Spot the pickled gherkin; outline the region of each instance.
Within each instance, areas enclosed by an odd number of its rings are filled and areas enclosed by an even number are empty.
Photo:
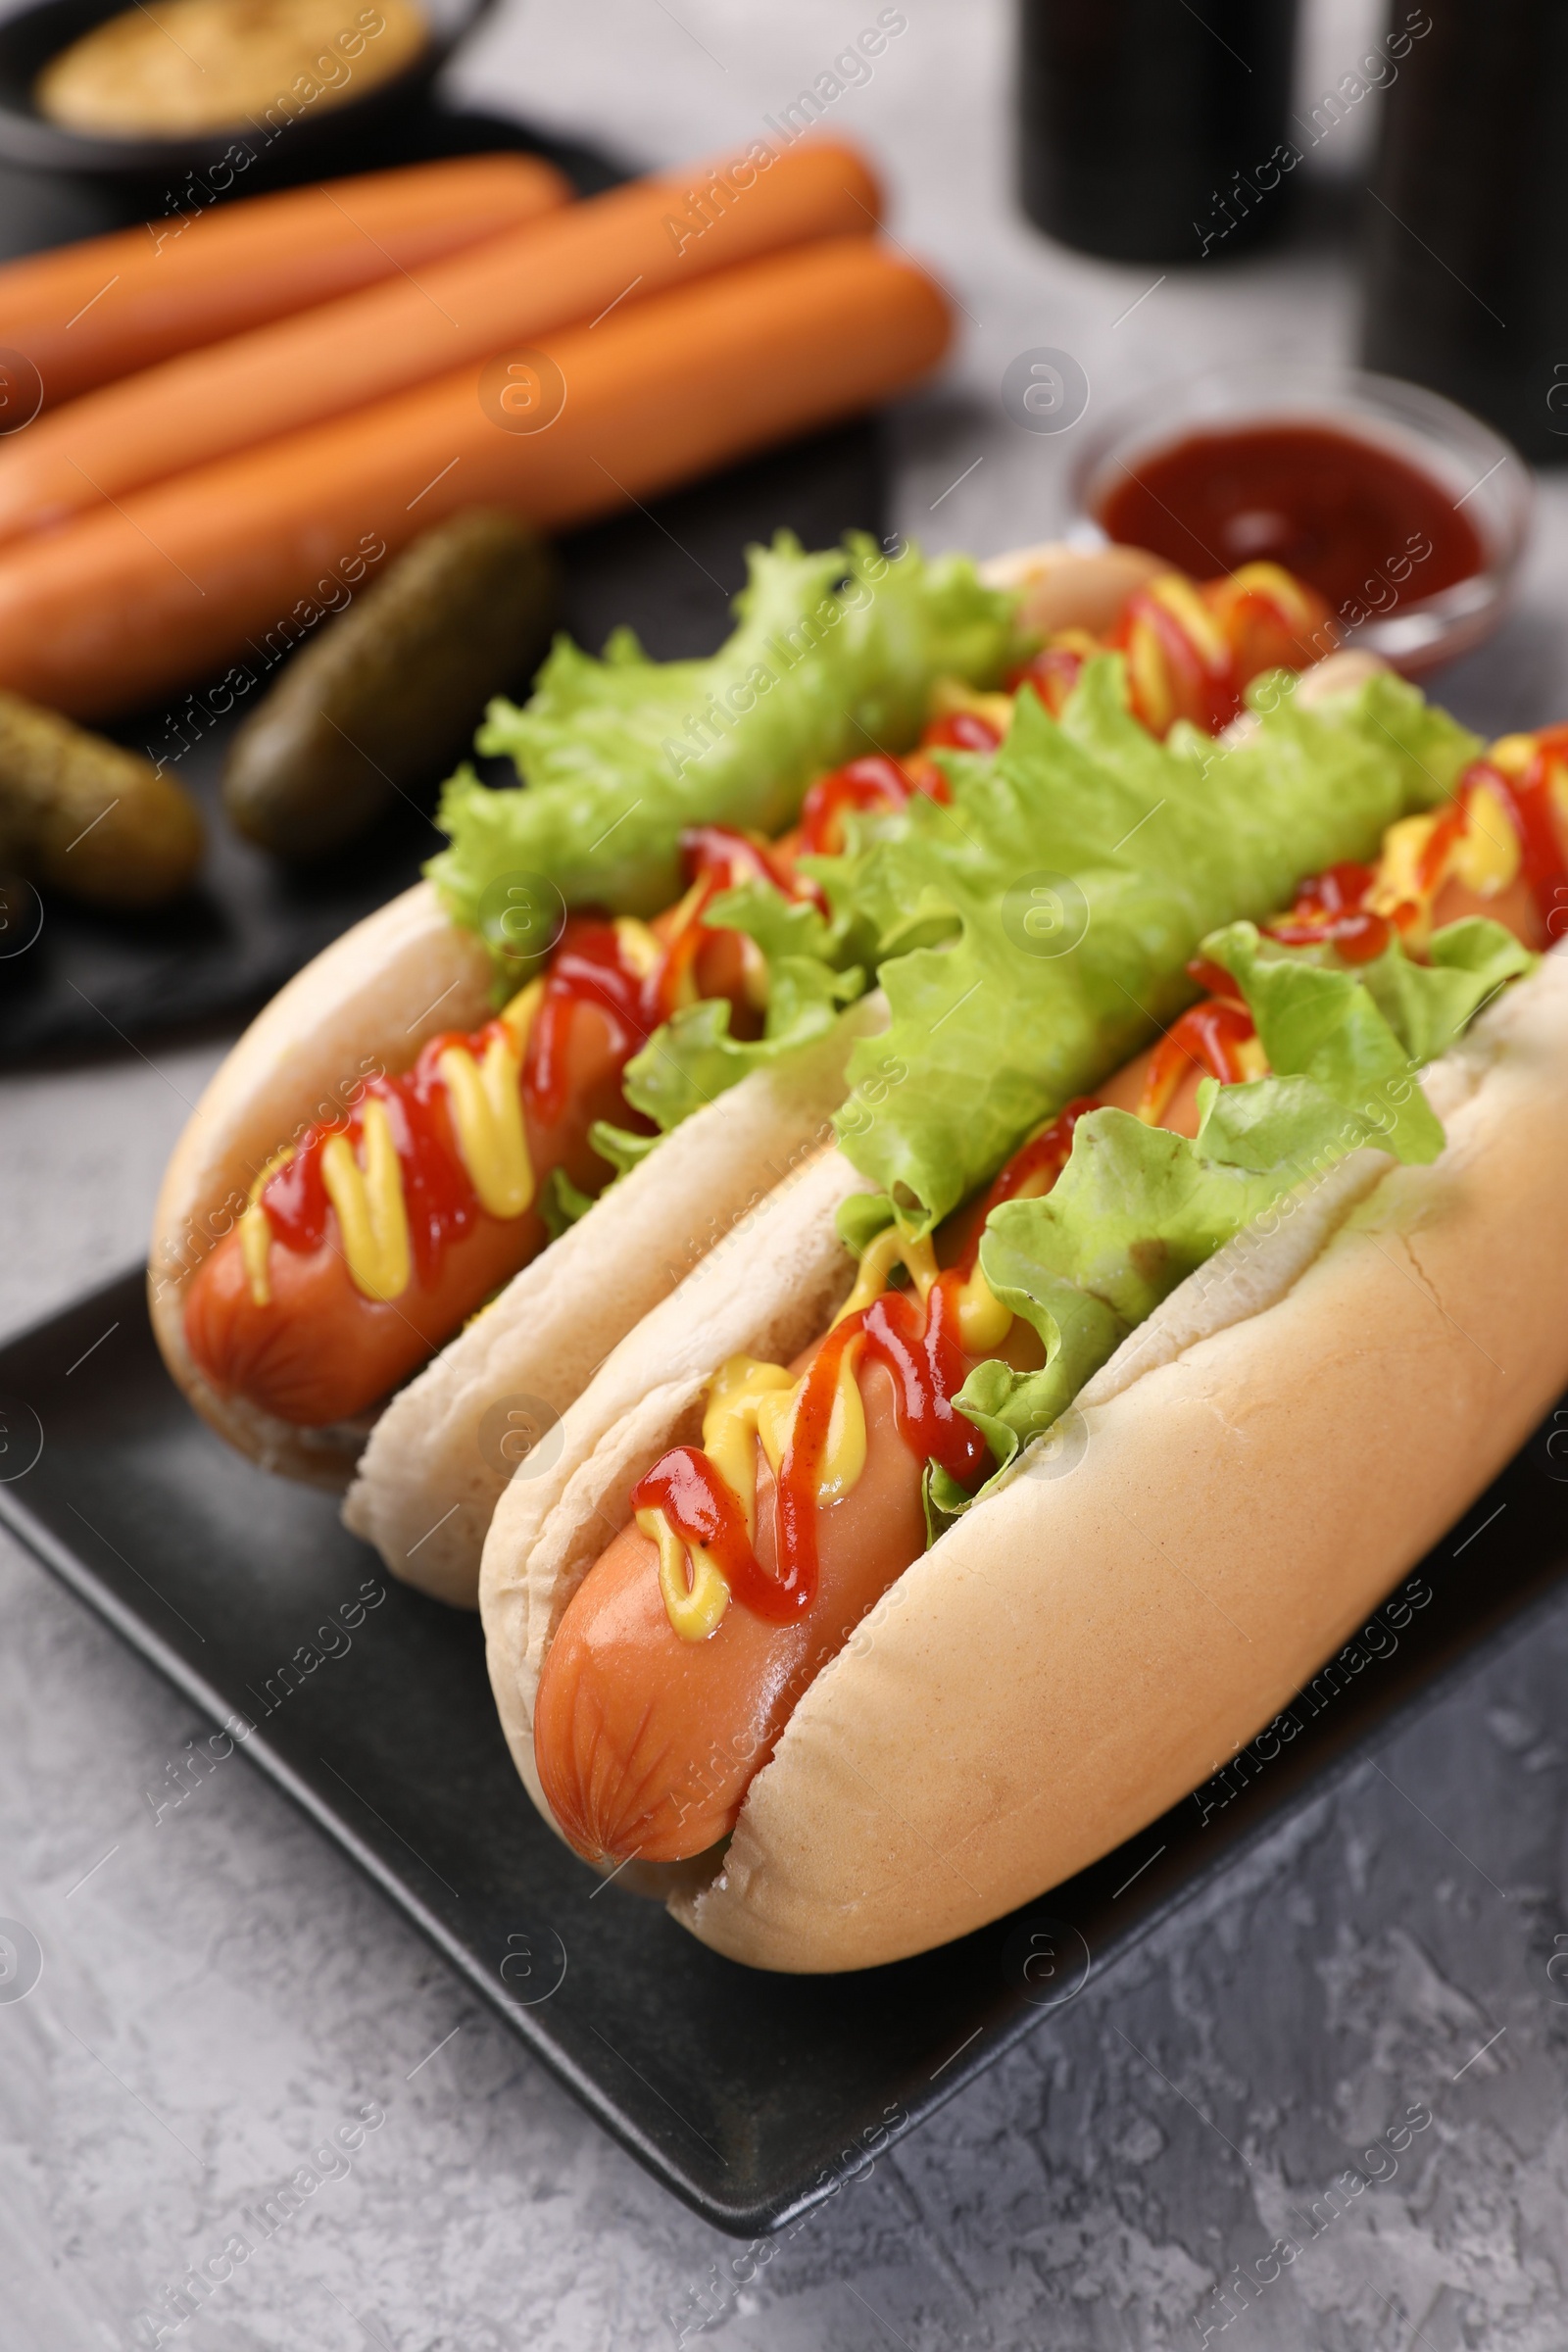
[[[557,605],[557,571],[552,550],[531,528],[506,513],[476,508],[461,513],[414,542],[379,581],[308,644],[235,736],[225,769],[222,794],[230,818],[245,837],[286,858],[304,861],[326,855],[360,834],[399,797],[415,797],[433,786],[465,751],[489,696],[526,683],[547,648]]]
[[[176,896],[192,882],[205,843],[202,818],[183,790],[142,757],[75,725],[72,719],[0,690],[0,874],[19,875],[97,906],[131,909],[153,906]]]

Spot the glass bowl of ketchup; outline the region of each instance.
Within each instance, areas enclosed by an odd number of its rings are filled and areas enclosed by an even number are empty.
[[[1071,478],[1076,539],[1143,546],[1195,577],[1207,578],[1258,560],[1278,563],[1318,589],[1337,616],[1343,639],[1377,654],[1406,675],[1421,675],[1485,641],[1506,613],[1529,534],[1534,492],[1530,470],[1519,453],[1481,419],[1438,394],[1397,379],[1350,369],[1302,369],[1287,363],[1223,369],[1153,389],[1112,414],[1081,449]]]

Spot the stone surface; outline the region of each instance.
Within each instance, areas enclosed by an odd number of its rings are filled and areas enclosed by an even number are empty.
[[[0,1915],[26,1922],[43,1945],[43,1976],[24,2000],[0,2000],[0,2341],[8,2352],[88,2352],[151,2341],[189,2264],[211,2258],[327,2134],[368,2108],[385,2121],[172,2337],[207,2351],[636,2352],[708,2330],[736,2352],[859,2352],[1048,2344],[1075,2352],[1225,2343],[1327,2352],[1557,2352],[1568,2294],[1568,1957],[1564,1793],[1568,1602],[1540,1623],[1070,2008],[778,2245],[742,2249],[691,2218],[606,2141],[311,1827],[241,1762],[224,1764],[156,1826],[145,1792],[207,1726],[13,1546],[0,1546]],[[1072,350],[1104,399],[1227,354],[1341,355],[1353,335],[1340,193],[1325,180],[1285,255],[1166,276],[1102,268],[1053,250],[1012,219],[1005,182],[1004,9],[916,0],[868,82],[833,104],[831,125],[873,146],[889,181],[894,232],[938,263],[971,317],[951,377],[897,419],[898,523],[939,545],[1003,546],[1053,527],[1069,450],[1015,430],[996,395],[1007,360],[1042,341]],[[586,0],[502,12],[464,73],[467,90],[661,162],[747,132],[823,70],[878,9],[803,0],[768,19],[731,0]],[[163,1158],[218,1049],[192,1048],[0,1083],[0,1329],[10,1333],[135,1255]],[[1497,644],[1444,681],[1445,696],[1482,727],[1565,715],[1568,506],[1550,489],[1521,611]],[[1328,87],[1365,45],[1365,9],[1340,4],[1313,16],[1305,88]],[[1329,159],[1346,177],[1364,154],[1365,125],[1352,118]]]

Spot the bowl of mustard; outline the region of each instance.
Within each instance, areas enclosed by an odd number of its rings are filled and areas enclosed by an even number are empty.
[[[141,177],[227,161],[235,172],[293,178],[335,165],[372,126],[416,101],[490,0],[42,0],[0,20],[0,159],[32,167]]]

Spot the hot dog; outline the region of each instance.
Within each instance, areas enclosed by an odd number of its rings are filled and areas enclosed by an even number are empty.
[[[1187,993],[1157,1041],[1110,1069],[1055,1049],[1047,1107],[1000,1168],[949,1136],[959,1168],[944,1194],[915,1113],[840,1117],[844,1145],[773,1197],[746,1256],[717,1252],[619,1348],[573,1409],[553,1477],[504,1497],[487,1544],[481,1591],[493,1683],[519,1771],[557,1828],[600,1867],[680,1863],[671,1909],[718,1949],[767,1967],[818,1969],[880,1963],[966,1931],[1049,1886],[1156,1815],[1259,1727],[1493,1471],[1568,1376],[1568,1348],[1531,1291],[1519,1215],[1560,1263],[1568,1236],[1553,1155],[1568,1142],[1568,968],[1545,950],[1568,925],[1568,729],[1480,747],[1447,737],[1441,798],[1383,805],[1371,843],[1341,798],[1342,854],[1197,943]],[[1243,822],[1255,736],[1233,782],[1164,773],[1217,823]],[[1306,1501],[1326,1439],[1364,1527]],[[1172,908],[1202,877],[1178,828],[1157,850]],[[876,1052],[907,1053],[919,993],[884,968],[895,1020]],[[1030,752],[1042,795],[1071,748],[1037,719]],[[1116,918],[1110,883],[1093,889],[1076,994],[1092,996],[1094,917]],[[1113,754],[1115,728],[1066,704],[1068,737]],[[1005,1070],[975,1048],[973,1122]],[[987,786],[974,777],[956,799],[965,824],[984,824]],[[1477,1261],[1463,1317],[1437,1284]],[[1353,1281],[1367,1286],[1370,1319],[1345,1348]],[[1040,993],[1070,1028],[1075,983]],[[1433,1443],[1412,1435],[1409,1404],[1438,1413]],[[1302,805],[1281,792],[1279,830],[1294,839]],[[1313,1367],[1304,1394],[1273,1334]],[[944,1082],[933,1055],[898,1083]],[[1029,783],[1022,751],[1001,783]],[[1224,1672],[1201,1660],[1219,1634]]]
[[[995,745],[1011,706],[994,690],[1028,657],[1031,599],[1055,622],[1070,578],[1086,619],[1120,625],[1149,589],[1177,594],[1150,558],[1035,556],[1012,564],[1009,586],[985,588],[964,565],[923,567],[917,555],[805,558],[782,546],[760,565],[742,631],[713,664],[645,665],[647,712],[626,707],[627,656],[601,667],[559,651],[526,711],[498,707],[482,742],[515,749],[532,784],[510,798],[458,780],[446,810],[454,842],[428,886],[361,926],[287,989],[235,1051],[184,1137],[164,1191],[153,1253],[155,1317],[170,1365],[216,1427],[270,1466],[341,1485],[385,1398],[443,1348],[377,1425],[348,1505],[349,1522],[415,1582],[472,1606],[484,1526],[514,1460],[506,1400],[559,1414],[609,1349],[824,1127],[854,1041],[883,1017],[859,968],[826,958],[822,891],[799,859],[838,852],[855,826],[948,789],[930,747]],[[757,722],[704,753],[665,736],[662,792],[644,774],[650,729],[714,709],[714,687],[757,675],[764,643],[782,671]],[[795,924],[775,963],[709,908],[739,885]],[[1279,648],[1300,654],[1322,615],[1289,580],[1257,574]],[[845,759],[870,727],[927,749]],[[817,645],[787,638],[789,593],[816,614]],[[518,876],[529,939],[508,939]],[[582,742],[599,751],[593,789],[580,776]],[[819,941],[815,957],[791,953],[802,925]],[[629,1171],[590,1216],[613,1164]],[[790,828],[768,844],[755,819]]]

